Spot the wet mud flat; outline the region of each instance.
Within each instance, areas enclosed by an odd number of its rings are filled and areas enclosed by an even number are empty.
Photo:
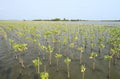
[[[91,51],[90,43],[91,43],[89,39],[87,39],[87,42],[86,47],[83,53],[83,61],[80,65],[80,61],[79,57],[80,51],[77,50],[77,48],[82,46],[82,43],[84,36],[81,40],[81,34],[79,34],[79,38],[77,46],[73,48],[70,47],[70,43],[77,43],[71,38],[73,38],[75,33],[76,33],[76,30],[73,30],[73,34],[63,33],[67,38],[70,37],[68,40],[68,42],[65,46],[62,41],[59,47],[59,45],[58,42],[54,43],[54,45],[48,37],[48,40],[47,40],[52,47],[54,47],[54,50],[52,54],[52,63],[53,64],[49,65],[49,54],[41,49],[39,50],[37,46],[37,45],[27,41],[23,38],[19,39],[19,37],[14,33],[18,30],[14,31],[9,31],[4,28],[0,27],[7,33],[8,38],[16,40],[17,43],[26,43],[29,45],[27,50],[21,54],[24,61],[25,68],[22,68],[20,64],[16,58],[14,57],[16,56],[15,52],[10,46],[10,45],[7,38],[7,41],[1,34],[0,39],[0,79],[41,79],[39,75],[36,72],[36,70],[32,62],[32,60],[38,57],[42,60],[43,64],[44,63],[40,68],[40,72],[43,72],[44,70],[44,64],[46,65],[46,70],[49,74],[49,79],[68,79],[67,76],[67,68],[65,62],[64,64],[64,60],[67,56],[68,57],[71,59],[70,66],[70,79],[82,79],[82,74],[80,68],[81,64],[84,64],[86,67],[85,75],[85,79],[108,79],[108,62],[104,59],[104,55],[108,54],[110,52],[110,48],[112,48],[112,46],[106,43],[106,41],[102,42],[105,44],[105,48],[103,49],[102,54],[100,57],[96,57],[96,65],[95,70],[92,70],[92,62],[89,58]],[[110,79],[119,79],[120,77],[120,60],[118,57],[117,62],[117,63],[115,66],[111,60],[111,66]],[[99,52],[98,39],[99,35],[97,35],[97,32],[94,33],[95,37],[94,44],[96,44],[96,46],[91,50],[97,53]],[[63,55],[61,59],[60,57],[59,64],[59,71],[56,70],[57,66],[56,63],[55,54],[59,52]],[[46,39],[42,39],[43,35],[39,40],[39,42],[43,45],[47,46]],[[106,38],[110,38],[109,36],[105,31],[104,35]],[[59,40],[59,39],[63,40],[63,38],[60,38],[56,36],[56,39]],[[43,54],[44,51],[46,54],[44,55],[45,57],[45,59],[43,59]],[[89,35],[87,36],[91,37],[91,35]],[[68,54],[64,55],[66,51],[66,53]],[[40,55],[37,54],[40,52]],[[40,33],[41,35],[43,34],[41,33]],[[107,28],[109,28],[108,26]],[[111,26],[110,28],[112,28]],[[29,34],[28,35],[29,37]]]

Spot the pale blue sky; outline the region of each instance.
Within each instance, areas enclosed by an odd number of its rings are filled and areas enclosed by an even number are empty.
[[[59,18],[78,19],[87,19],[91,20],[112,19],[116,19],[116,20],[120,19],[120,0],[0,0],[0,20],[17,19],[15,20],[31,19],[29,20],[36,19],[44,19]]]

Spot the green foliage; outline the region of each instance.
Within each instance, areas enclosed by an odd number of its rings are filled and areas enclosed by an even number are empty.
[[[109,60],[109,62],[112,58],[113,57],[109,55],[105,55],[104,58],[105,60]]]
[[[81,71],[81,72],[85,72],[86,68],[85,65],[81,65],[81,69],[80,67]]]
[[[39,61],[38,63],[38,59],[36,59],[32,60],[32,61],[35,67],[38,67],[38,65],[42,65],[42,61]]]
[[[48,44],[47,50],[50,54],[51,53],[54,51],[54,48],[53,48],[49,45]]]
[[[74,40],[78,40],[78,35],[75,35],[74,38]]]
[[[22,52],[26,50],[27,50],[27,44],[14,44],[13,47],[14,50],[17,51]]]
[[[98,56],[97,53],[93,52],[91,53],[89,58],[92,59]]]
[[[14,40],[10,39],[9,38],[9,41],[12,45],[14,42]]]
[[[90,37],[91,42],[92,41],[96,38],[95,37],[94,35]]]
[[[52,21],[60,21],[62,19],[58,18],[54,18],[56,19],[52,19]]]
[[[71,59],[67,57],[64,61],[67,65],[68,64],[71,62]]]
[[[84,41],[82,41],[82,45],[85,45],[87,43]]]
[[[120,52],[120,48],[111,48],[110,51],[110,53],[112,56],[119,53]]]
[[[55,58],[61,58],[62,56],[62,54],[56,53],[55,56]]]
[[[104,44],[100,44],[99,47],[103,49],[104,47],[105,49],[105,45]]]
[[[21,32],[17,32],[16,34],[20,37],[24,37],[25,35],[25,34]]]
[[[79,47],[78,49],[81,53],[84,52],[84,48],[83,47]]]
[[[98,42],[101,43],[103,40],[104,42],[104,37],[102,36],[98,38]]]
[[[60,33],[56,30],[52,30],[51,33],[53,34],[57,34]]]
[[[66,37],[64,35],[64,41],[63,42],[65,46],[67,43],[68,43]]]
[[[95,46],[96,45],[92,43],[90,44],[91,48],[94,48]]]
[[[14,28],[13,24],[12,26],[11,24],[8,28],[7,26],[7,30],[12,31]]]
[[[41,72],[40,75],[41,79],[48,79],[49,77],[49,73],[45,72]]]
[[[42,45],[41,47],[43,50],[47,50],[47,47]]]
[[[74,48],[75,44],[74,46],[74,43],[70,43],[70,47],[73,48]]]

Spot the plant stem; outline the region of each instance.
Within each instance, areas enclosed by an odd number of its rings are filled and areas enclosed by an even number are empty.
[[[19,53],[19,61],[22,67],[25,68],[23,59],[22,58]]]
[[[39,64],[40,60],[39,62],[39,56],[38,58],[38,75],[40,72],[40,62]]]
[[[44,72],[46,72],[46,65],[44,63]]]
[[[58,63],[59,59],[57,57],[57,72],[59,70],[58,67]]]
[[[83,71],[82,78],[83,79],[84,79],[84,73]]]
[[[80,52],[80,65],[82,62],[82,52]]]
[[[67,64],[68,76],[69,79],[70,77],[69,66],[69,64]]]
[[[108,79],[110,79],[110,68],[111,64],[110,66],[111,62],[109,59],[108,71]]]
[[[50,66],[51,64],[51,54],[50,52],[49,61]]]
[[[95,68],[95,58],[93,60],[92,67],[93,71]]]

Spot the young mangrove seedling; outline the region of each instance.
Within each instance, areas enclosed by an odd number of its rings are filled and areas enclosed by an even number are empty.
[[[95,44],[93,43],[90,44],[91,48],[91,52],[93,52],[93,48],[95,47]]]
[[[79,33],[77,31],[74,37],[75,43],[75,48],[79,47],[78,46],[78,44],[79,36],[78,38]]]
[[[105,47],[105,45],[104,44],[100,44],[99,47],[99,56],[101,56],[102,51]]]
[[[67,57],[64,61],[67,65],[67,70],[68,76],[66,77],[70,78],[70,70],[69,65],[71,61],[71,59]]]
[[[39,41],[38,43],[38,47],[39,51],[38,54],[40,57],[40,51],[41,45]]]
[[[86,34],[84,35],[85,45],[85,50],[87,46],[88,35]]]
[[[90,37],[91,45],[95,39],[95,37],[92,33],[92,36]]]
[[[117,48],[111,48],[110,53],[113,58],[113,64],[116,65],[117,63],[118,53],[119,55],[120,49],[116,47]]]
[[[64,38],[63,43],[64,45],[64,56],[67,56],[67,48],[65,48],[67,46],[68,42],[67,38],[65,37],[67,36],[62,37]]]
[[[45,53],[46,55],[45,50],[46,52],[47,48],[46,46],[41,46],[42,51],[43,49],[43,54],[42,52],[43,56],[42,54],[43,60],[45,60]]]
[[[89,57],[92,61],[92,70],[96,69],[95,68],[95,58],[98,56],[97,53],[93,52],[89,55],[91,56]]]
[[[82,44],[82,46],[85,50],[86,43],[83,39]]]
[[[19,52],[19,58],[18,56],[19,62],[20,62],[22,67],[25,68],[23,59],[21,55],[21,53],[25,51],[26,49],[27,51],[27,44],[14,44],[13,47],[14,50],[18,52]],[[16,58],[17,60],[17,56],[16,54]]]
[[[40,71],[40,65],[42,65],[42,60],[41,62],[38,56],[38,59],[35,59],[31,61],[33,62],[35,69],[36,67],[36,71],[39,75]]]
[[[104,41],[104,37],[102,36],[98,38],[98,44],[100,44]]]
[[[40,75],[41,79],[48,79],[49,77],[49,73],[47,72],[41,72]]]
[[[83,47],[79,47],[78,49],[80,52],[79,57],[80,61],[80,65],[81,64],[83,60],[83,55],[82,57],[84,50],[84,48]]]
[[[72,50],[71,57],[73,60],[74,58],[74,54],[73,49],[74,51],[73,47],[74,49],[75,45],[74,43],[70,43],[69,47],[70,45],[70,48],[72,48],[71,52]]]
[[[54,51],[54,47],[53,49],[50,45],[48,45],[47,50],[49,54],[49,63],[51,66],[52,58],[52,52]]]
[[[110,79],[111,66],[111,62],[112,56],[108,55],[106,55],[105,54],[104,59],[108,61],[108,79]]]
[[[84,73],[86,69],[85,65],[81,65],[81,69],[80,67],[82,74],[83,72],[82,76],[82,79],[84,79]]]
[[[57,72],[59,70],[58,65],[59,67],[59,60],[62,56],[62,54],[58,53],[55,54],[55,55],[57,66]]]
[[[10,47],[11,49],[14,43],[14,40],[10,39],[9,38]]]

